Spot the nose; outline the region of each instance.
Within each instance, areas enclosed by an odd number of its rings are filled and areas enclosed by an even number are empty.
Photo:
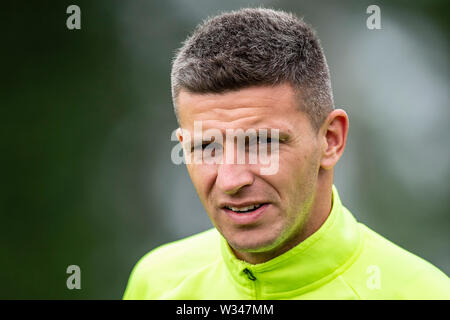
[[[254,176],[245,164],[223,164],[219,166],[217,176],[216,184],[219,189],[223,192],[229,195],[236,194],[241,189],[246,186],[252,185],[254,181]]]

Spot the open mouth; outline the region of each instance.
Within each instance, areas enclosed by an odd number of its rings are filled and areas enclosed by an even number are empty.
[[[265,204],[254,204],[256,205],[252,205],[244,207],[240,207],[240,208],[229,206],[225,206],[225,208],[234,212],[243,214],[253,212]]]
[[[260,220],[264,215],[267,210],[270,206],[270,203],[257,203],[253,204],[248,204],[237,206],[226,205],[222,207],[223,212],[226,214],[233,224],[242,225],[248,225],[253,224]]]

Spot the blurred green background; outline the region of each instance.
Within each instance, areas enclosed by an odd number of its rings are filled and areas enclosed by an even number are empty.
[[[2,180],[0,192],[0,299],[120,299],[133,266],[145,253],[159,245],[212,227],[197,197],[184,167],[171,163],[170,152],[174,144],[169,137],[177,125],[172,110],[170,91],[170,64],[174,51],[200,21],[221,11],[261,5],[294,12],[316,27],[329,63],[336,105],[345,109],[351,118],[347,149],[336,170],[336,184],[344,203],[360,221],[402,247],[428,260],[446,273],[450,273],[449,236],[450,216],[449,182],[450,178],[449,125],[449,1],[252,1],[196,1],[178,0],[156,1],[12,1],[2,4],[1,23],[2,36],[1,109],[1,152]],[[68,290],[66,269],[71,263],[81,267],[81,290]],[[381,9],[381,30],[368,30],[366,7],[376,3]],[[81,30],[68,30],[66,8],[75,3],[81,8]]]

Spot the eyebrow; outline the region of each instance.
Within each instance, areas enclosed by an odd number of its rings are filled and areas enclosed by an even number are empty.
[[[281,131],[280,129],[274,128],[259,128],[254,130],[256,130],[256,137],[260,137],[260,130],[268,130],[266,131],[267,135],[267,138],[271,138],[271,130],[275,130],[273,129],[279,130],[278,134],[280,142],[281,141],[285,141],[289,139],[291,135],[288,131]],[[195,137],[191,140],[195,143],[196,141],[197,143],[202,142],[202,143],[207,142],[214,142],[215,140],[213,135],[210,139],[205,139],[202,135],[202,139],[196,139]],[[247,137],[246,131],[249,130],[240,129],[244,131],[243,132],[235,134],[233,134],[233,137],[240,137],[244,136]],[[221,133],[225,140],[227,136],[226,131],[222,130],[220,130]],[[209,129],[207,129],[203,131],[207,131]]]

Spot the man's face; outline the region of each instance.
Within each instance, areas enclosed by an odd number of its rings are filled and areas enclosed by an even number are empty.
[[[277,173],[270,175],[261,175],[261,164],[235,164],[226,163],[222,164],[192,163],[186,165],[195,188],[212,222],[233,249],[242,252],[270,252],[275,251],[301,233],[315,196],[321,155],[318,137],[306,114],[300,111],[298,99],[290,85],[284,84],[272,87],[255,87],[219,94],[196,94],[180,91],[177,102],[181,129],[194,133],[194,121],[202,121],[203,132],[209,129],[217,129],[223,132],[224,146],[226,138],[226,129],[255,129],[258,133],[260,129],[278,129],[280,138],[279,147],[279,167]],[[244,213],[234,212],[231,208],[242,209],[253,205],[261,206]],[[183,140],[182,134],[178,137]]]

